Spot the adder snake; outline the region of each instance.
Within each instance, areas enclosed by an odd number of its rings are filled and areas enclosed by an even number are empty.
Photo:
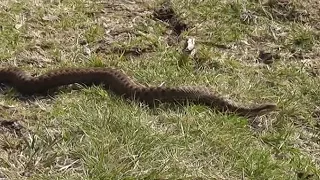
[[[190,103],[205,105],[222,112],[233,113],[242,116],[249,117],[261,115],[267,113],[276,109],[277,105],[272,103],[260,104],[262,105],[246,106],[240,105],[217,94],[211,91],[207,88],[193,87],[146,87],[133,81],[133,80],[119,70],[110,68],[67,68],[50,71],[42,75],[35,77],[26,74],[25,72],[18,68],[9,67],[0,69],[0,82],[13,87],[22,94],[30,94],[45,93],[49,90],[61,86],[76,83],[87,85],[98,85],[102,84],[107,89],[118,95],[128,99],[141,101],[149,105],[153,105],[160,102],[165,103],[179,103],[192,102]]]

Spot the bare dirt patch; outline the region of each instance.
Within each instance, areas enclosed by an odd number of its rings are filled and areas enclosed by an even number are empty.
[[[176,36],[178,36],[184,31],[188,29],[188,25],[184,22],[181,19],[174,10],[172,6],[171,1],[167,0],[168,1],[164,1],[159,7],[155,9],[153,14],[156,19],[166,22],[173,31],[173,34],[174,32]]]

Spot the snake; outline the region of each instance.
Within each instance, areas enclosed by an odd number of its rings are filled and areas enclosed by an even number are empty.
[[[53,90],[63,86],[74,84],[78,84],[86,86],[98,85],[102,85],[105,89],[110,91],[116,95],[126,99],[132,100],[144,103],[147,105],[152,106],[162,103],[176,103],[180,104],[191,103],[198,105],[203,105],[220,112],[230,114],[230,113],[246,117],[254,117],[263,115],[277,109],[277,104],[273,103],[255,104],[248,106],[237,103],[213,91],[207,87],[193,86],[178,86],[174,87],[166,86],[146,86],[135,81],[129,76],[119,69],[107,67],[71,67],[59,68],[47,71],[41,75],[36,76],[32,76],[20,68],[16,67],[8,67],[4,68],[0,68],[0,83],[15,89],[23,95],[33,95],[46,93],[50,90]]]

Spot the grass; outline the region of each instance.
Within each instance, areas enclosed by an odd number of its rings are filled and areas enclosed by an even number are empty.
[[[280,111],[252,120],[230,115],[225,115],[205,107],[196,105],[168,107],[162,106],[156,109],[151,109],[142,104],[126,101],[118,97],[98,86],[74,89],[64,88],[53,96],[22,97],[13,88],[3,88],[0,103],[1,119],[15,120],[24,127],[20,136],[14,133],[0,129],[0,177],[11,179],[202,179],[319,179],[319,119],[316,115],[316,110],[320,105],[319,74],[315,70],[320,68],[319,61],[319,7],[316,0],[296,1],[286,4],[270,0],[266,5],[259,1],[220,1],[216,0],[194,1],[172,1],[174,10],[192,27],[181,35],[182,39],[193,36],[196,40],[197,50],[196,56],[181,64],[181,47],[179,43],[169,46],[167,40],[170,36],[165,23],[152,19],[152,10],[159,5],[160,1],[141,1],[131,4],[120,1],[104,2],[76,0],[56,1],[19,1],[5,0],[0,7],[0,53],[1,67],[17,66],[33,73],[41,73],[61,67],[88,67],[92,66],[115,67],[123,70],[137,81],[144,84],[173,86],[184,85],[199,85],[206,86],[237,101],[245,103],[270,101],[278,103]],[[276,53],[280,56],[270,66],[257,62],[259,50]],[[137,55],[123,52],[133,48],[151,46],[153,51]],[[113,48],[121,49],[123,46],[123,51],[112,52]],[[222,45],[229,48],[220,48],[216,45]]]

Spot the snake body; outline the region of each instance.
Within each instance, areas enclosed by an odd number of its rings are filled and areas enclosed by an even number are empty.
[[[276,109],[276,104],[269,103],[251,106],[251,107],[240,105],[215,93],[204,87],[190,87],[186,86],[176,87],[147,87],[135,82],[128,76],[119,70],[111,68],[66,68],[53,70],[39,76],[34,77],[29,75],[24,71],[18,68],[10,67],[0,69],[0,82],[15,88],[19,93],[27,95],[45,93],[49,90],[62,86],[77,83],[85,85],[104,85],[106,89],[110,90],[115,94],[123,97],[127,99],[140,101],[152,106],[158,103],[181,103],[192,102],[190,103],[205,105],[222,112],[234,113],[241,116],[251,117],[261,115]]]

